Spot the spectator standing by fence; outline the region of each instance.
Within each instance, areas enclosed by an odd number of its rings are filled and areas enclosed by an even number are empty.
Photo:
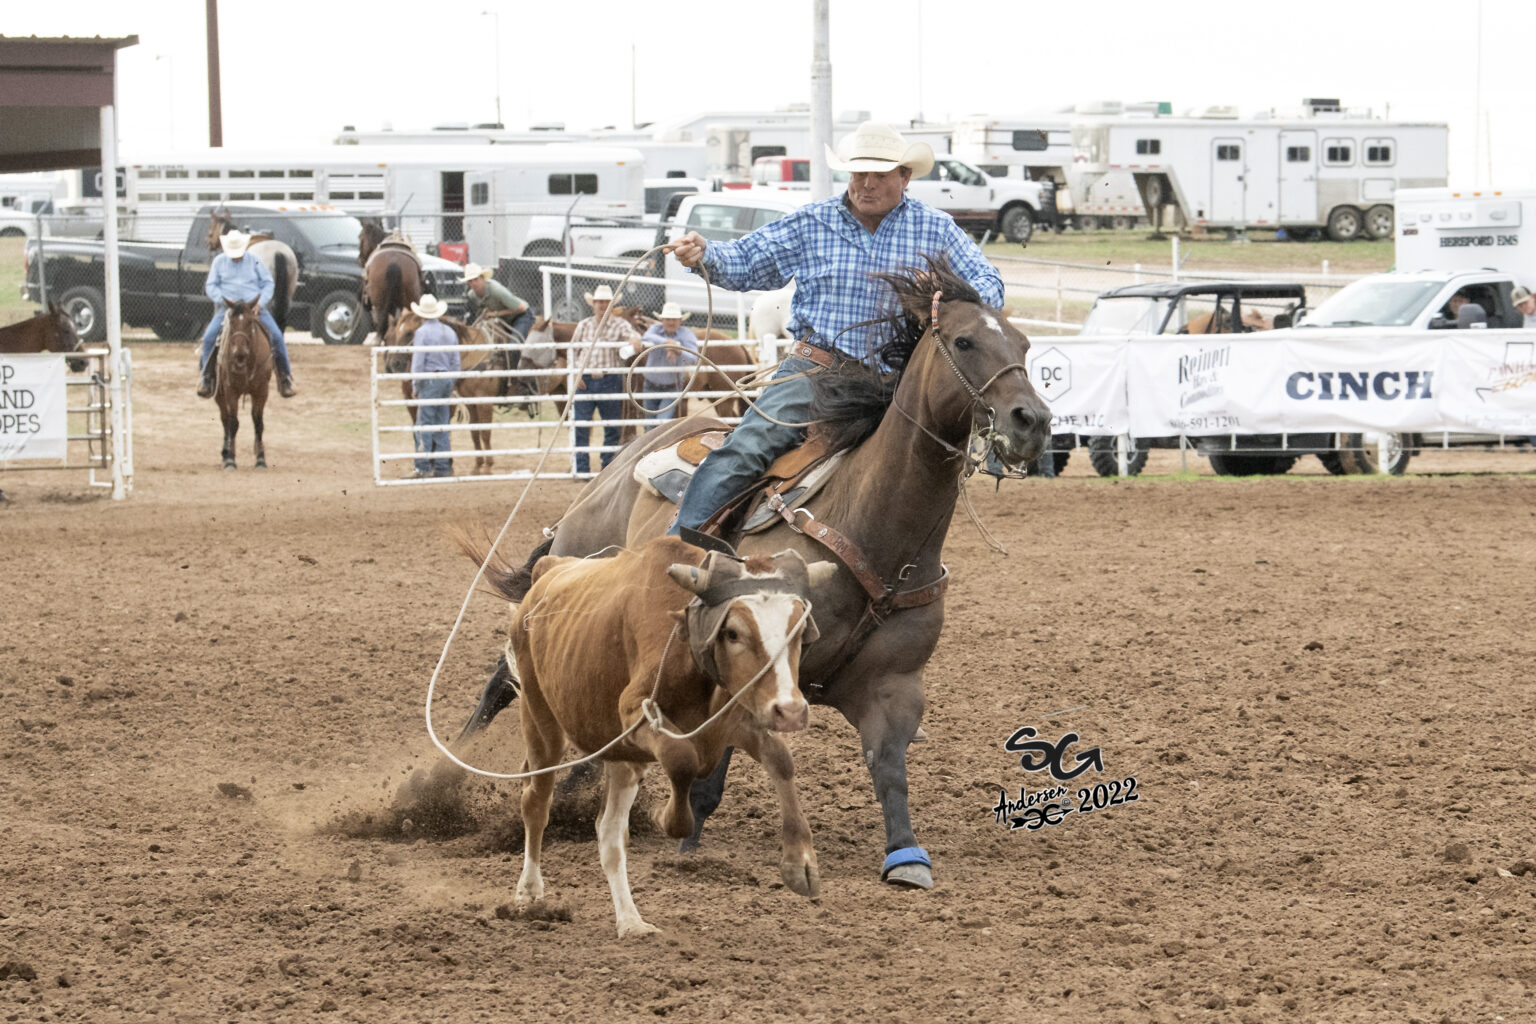
[[[583,296],[593,309],[593,315],[578,322],[571,340],[570,364],[573,375],[579,370],[573,388],[575,435],[574,467],[578,475],[590,472],[591,423],[596,415],[603,419],[603,447],[616,450],[620,443],[621,431],[618,422],[622,415],[623,362],[618,349],[624,345],[640,347],[641,337],[625,320],[607,315],[614,297],[609,285],[601,285],[594,291]],[[600,467],[606,467],[617,452],[607,449],[600,454]]]
[[[409,308],[424,320],[415,332],[411,368],[413,374],[457,372],[461,369],[457,334],[439,319],[448,311],[447,304],[429,293]],[[414,477],[449,477],[453,475],[449,432],[445,428],[449,420],[450,406],[444,401],[438,404],[416,406],[415,450],[417,454]],[[413,380],[413,397],[423,400],[447,400],[456,382],[451,377]]]
[[[640,403],[649,421],[664,422],[675,418],[682,399],[674,397],[649,397],[649,392],[679,392],[686,383],[689,368],[697,363],[698,341],[692,331],[682,325],[682,313],[676,302],[665,302],[658,316],[660,322],[649,327],[642,337],[642,344],[651,350],[646,354],[643,369],[644,381]],[[691,351],[693,356],[674,347],[681,346]]]

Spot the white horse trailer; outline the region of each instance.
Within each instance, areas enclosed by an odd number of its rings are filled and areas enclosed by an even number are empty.
[[[1150,217],[1159,222],[1164,206],[1172,206],[1184,224],[1239,230],[1254,227],[1326,231],[1335,241],[1392,236],[1396,190],[1446,185],[1449,131],[1445,123],[1391,122],[1323,106],[1297,118],[1238,118],[1234,107],[1214,107],[1197,117],[1151,117],[1075,125],[1074,147],[1081,166],[1089,172],[1129,171]]]

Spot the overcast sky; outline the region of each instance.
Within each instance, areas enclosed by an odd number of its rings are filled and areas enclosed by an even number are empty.
[[[1323,95],[1401,119],[1449,122],[1451,185],[1536,186],[1536,104],[1530,99],[1536,52],[1536,9],[1521,0],[1472,0],[1459,4],[1365,0],[1296,0],[1274,5],[1211,0],[1107,1],[1076,5],[1005,0],[962,5],[931,0],[830,0],[834,111],[865,110],[891,121],[1037,112],[1095,99],[1166,100],[1177,110],[1233,103],[1245,113]],[[502,118],[513,129],[535,121],[564,121],[571,129],[629,124],[632,101],[639,120],[664,122],[706,110],[769,110],[809,99],[812,2],[680,4],[617,0],[530,4],[479,0],[367,0],[222,0],[220,14],[225,144],[232,147],[325,143],[343,126],[408,128],[496,119],[498,35]],[[120,138],[129,157],[207,144],[204,0],[88,0],[24,5],[6,0],[0,30],[9,35],[138,35],[139,45],[119,52]],[[1479,109],[1484,126],[1481,149],[1475,148]]]

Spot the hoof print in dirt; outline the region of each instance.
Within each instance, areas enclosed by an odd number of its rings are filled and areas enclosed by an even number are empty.
[[[570,922],[574,919],[569,905],[556,901],[538,900],[524,904],[501,904],[496,907],[494,913],[497,920],[521,921],[528,922],[537,930],[548,930],[553,922]]]
[[[248,800],[252,799],[252,792],[249,788],[230,782],[221,782],[217,786],[220,793],[225,797],[231,799],[243,799]]]

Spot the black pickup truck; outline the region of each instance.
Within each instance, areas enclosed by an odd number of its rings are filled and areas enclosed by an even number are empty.
[[[363,272],[357,261],[360,221],[331,207],[266,203],[222,205],[241,229],[268,233],[293,248],[299,263],[298,282],[285,327],[307,331],[327,344],[359,344],[373,327],[359,299]],[[185,244],[127,241],[119,244],[121,315],[124,326],[150,328],[163,340],[188,340],[198,337],[213,311],[203,289],[213,256],[207,245],[210,205],[195,214]],[[81,339],[88,344],[105,339],[104,246],[100,240],[46,238],[40,269],[35,238],[27,244],[23,294],[29,301],[40,302],[39,269],[45,270],[48,298],[60,304],[74,319]],[[459,311],[465,290],[458,265],[423,253],[423,267],[433,293]]]

